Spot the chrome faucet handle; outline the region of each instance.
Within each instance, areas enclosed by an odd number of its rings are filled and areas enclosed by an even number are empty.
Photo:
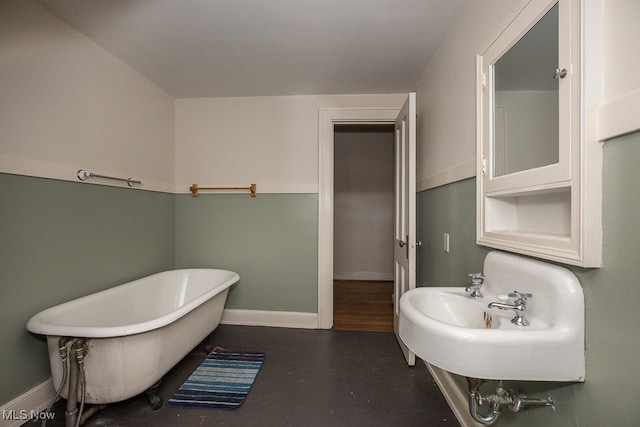
[[[533,295],[530,293],[522,293],[516,290],[508,294],[509,297],[516,298],[516,303],[521,303],[526,305],[527,299],[529,298],[533,298]]]
[[[483,281],[484,281],[484,277],[482,273],[471,273],[467,275],[470,277],[471,277],[472,285],[479,284],[477,285],[482,285]]]
[[[480,289],[484,281],[484,277],[482,273],[472,273],[467,275],[471,278],[471,284],[465,288],[465,292],[471,292],[470,297],[475,298],[482,298],[483,296],[480,291]]]

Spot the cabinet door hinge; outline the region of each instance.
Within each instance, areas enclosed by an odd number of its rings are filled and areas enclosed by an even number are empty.
[[[483,154],[481,161],[481,170],[482,176],[485,176],[486,174],[486,159],[484,155]]]
[[[486,88],[486,73],[484,72],[482,72],[481,82],[482,84],[482,90],[485,90]]]

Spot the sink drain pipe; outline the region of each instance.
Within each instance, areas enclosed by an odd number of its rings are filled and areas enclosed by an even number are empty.
[[[490,425],[494,423],[500,414],[500,403],[493,401],[490,403],[489,410],[489,414],[485,415],[481,415],[478,410],[478,407],[482,405],[482,397],[479,389],[481,385],[488,381],[485,380],[467,377],[468,389],[468,400],[470,413],[475,421],[485,425]]]
[[[494,423],[501,413],[500,409],[500,405],[507,405],[512,412],[517,412],[521,409],[528,406],[538,407],[549,406],[555,409],[553,400],[550,396],[544,399],[527,398],[524,394],[516,392],[512,390],[505,390],[502,385],[502,381],[500,381],[496,389],[496,394],[483,397],[480,392],[480,386],[489,380],[466,377],[469,389],[468,393],[469,411],[474,420],[485,425],[490,425]],[[489,411],[487,415],[480,414],[479,409],[484,400],[489,404]]]

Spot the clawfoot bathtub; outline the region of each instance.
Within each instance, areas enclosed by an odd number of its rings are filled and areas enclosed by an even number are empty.
[[[85,352],[84,359],[84,403],[103,404],[121,401],[137,395],[147,390],[218,326],[222,315],[229,287],[239,280],[239,276],[231,271],[212,269],[187,269],[162,272],[49,308],[32,317],[27,324],[27,329],[33,333],[46,335],[49,353],[53,384],[57,388],[66,376],[59,350],[60,338],[80,339]],[[67,385],[62,390],[62,397],[67,398]]]

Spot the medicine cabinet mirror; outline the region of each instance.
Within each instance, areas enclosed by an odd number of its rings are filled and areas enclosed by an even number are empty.
[[[581,0],[524,0],[477,56],[477,121],[478,125],[477,216],[477,242],[482,245],[580,266],[601,266],[601,208],[596,212],[589,212],[589,207],[598,205],[589,195],[592,186],[597,191],[600,187],[600,180],[590,185],[584,175],[587,160],[584,139],[582,97],[581,26]]]
[[[559,163],[559,75],[554,79],[550,71],[557,67],[558,55],[558,5],[556,4],[515,44],[496,61],[492,68],[493,72],[493,151],[494,177]]]

